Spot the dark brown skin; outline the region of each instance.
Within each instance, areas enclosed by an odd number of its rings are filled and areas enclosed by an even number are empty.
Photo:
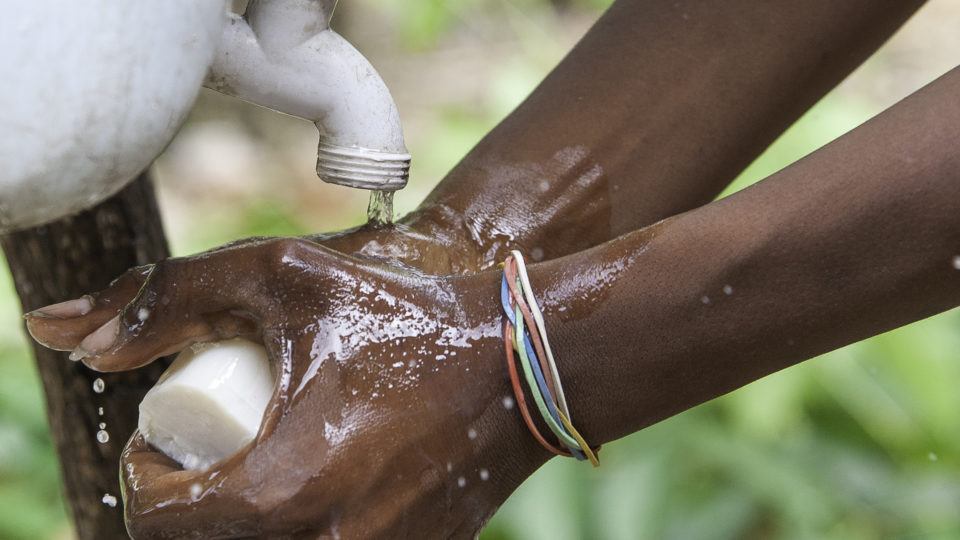
[[[462,273],[488,267],[502,261],[510,249],[519,248],[535,260],[547,260],[579,251],[709,202],[793,122],[872,53],[925,2],[918,0],[807,0],[803,2],[739,0],[618,0],[526,101],[480,142],[419,207],[390,231],[357,231],[323,243],[342,252],[381,255],[434,274]]]
[[[960,75],[953,73],[869,124],[751,190],[587,249],[617,235],[706,202],[781,129],[882,40],[917,6],[863,2],[748,5],[682,1],[678,12],[659,3],[619,2],[535,95],[478,147],[401,228],[359,231],[321,239],[263,239],[133,270],[79,311],[77,302],[59,309],[56,317],[32,315],[27,323],[35,339],[56,349],[81,349],[89,367],[107,371],[133,369],[193,343],[244,334],[262,340],[281,376],[263,427],[254,445],[205,472],[187,472],[134,437],[124,456],[121,470],[130,533],[136,538],[349,537],[472,537],[514,488],[548,458],[503,399],[510,395],[500,334],[497,270],[482,271],[514,246],[530,254],[538,247],[548,262],[529,268],[556,350],[574,420],[591,444],[605,443],[790,364],[960,303],[960,279],[950,260],[960,249],[960,200],[954,195],[960,167],[954,142],[960,133]],[[581,95],[606,106],[574,108],[570,101]],[[629,102],[632,94],[658,96],[648,104]],[[203,488],[199,500],[191,500],[190,485]]]

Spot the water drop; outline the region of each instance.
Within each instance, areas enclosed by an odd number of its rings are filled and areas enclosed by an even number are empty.
[[[202,486],[198,483],[193,483],[190,487],[190,496],[192,501],[197,501],[202,493]]]
[[[510,410],[515,406],[515,401],[513,397],[509,396],[505,396],[502,400],[503,405],[505,409]]]
[[[448,473],[451,472],[452,472],[452,464],[451,462],[447,462],[446,465],[446,469]]]
[[[99,394],[105,392],[105,382],[101,378],[97,377],[93,382],[92,388],[94,392]]]
[[[722,289],[725,295],[729,296],[733,294],[733,287],[729,285],[724,285]]]
[[[466,481],[465,477],[461,476],[460,476],[457,481],[458,486],[461,488],[465,487],[466,483]]]
[[[953,257],[952,261],[952,265],[954,269],[960,270],[960,255],[958,255]]]
[[[103,416],[104,415],[104,411],[103,407],[98,407],[98,414],[99,416]]]
[[[96,436],[98,443],[104,444],[110,440],[109,433],[105,430],[102,429],[97,432]]]
[[[938,456],[936,453],[932,452],[931,451],[928,455],[928,459],[932,462],[934,462],[938,461]]]
[[[399,361],[392,364],[392,367],[396,368],[400,368],[403,367],[404,363]]]
[[[710,298],[707,296],[705,295],[701,297],[701,302],[706,305],[710,303]]]
[[[531,258],[535,261],[542,261],[544,256],[544,250],[539,247],[534,247],[531,251]]]
[[[105,429],[106,425],[106,424],[102,422],[100,423],[99,424],[99,429]]]
[[[477,433],[475,429],[471,428],[467,432],[469,440],[473,440],[477,438]]]
[[[137,317],[139,321],[143,322],[147,320],[150,314],[150,313],[149,309],[143,307],[138,309],[137,313]]]
[[[116,507],[118,501],[116,497],[108,493],[103,495],[102,500],[101,498],[102,503],[112,508]]]
[[[489,471],[485,468],[481,468],[479,472],[479,476],[482,481],[486,481],[488,480],[490,475]]]
[[[539,188],[541,192],[546,192],[549,190],[550,186],[549,182],[546,180],[541,180],[539,184]]]

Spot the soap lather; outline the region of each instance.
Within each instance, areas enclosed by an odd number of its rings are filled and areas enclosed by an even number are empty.
[[[189,470],[202,470],[232,455],[251,442],[258,432],[266,407],[274,390],[274,377],[264,347],[241,337],[220,342],[196,344],[181,353],[140,403],[138,429],[148,443]]]

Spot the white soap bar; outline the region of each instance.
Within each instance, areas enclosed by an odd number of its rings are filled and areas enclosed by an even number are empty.
[[[244,339],[237,338],[220,342],[197,344],[182,352],[140,403],[138,429],[147,442],[181,464],[185,469],[202,470],[235,453],[252,440],[258,432],[266,407],[274,388],[274,378],[263,346]]]

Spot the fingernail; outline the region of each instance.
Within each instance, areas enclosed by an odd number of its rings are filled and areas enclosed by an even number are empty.
[[[73,360],[79,360],[87,357],[93,354],[99,354],[111,348],[116,341],[119,333],[120,323],[120,316],[118,315],[84,338],[76,349],[71,353],[70,358]]]
[[[67,319],[85,315],[93,309],[93,304],[92,300],[88,295],[83,297],[46,306],[25,314],[25,317],[35,317],[48,318]]]
[[[69,354],[68,358],[72,361],[77,362],[89,356],[89,353],[78,346]]]

